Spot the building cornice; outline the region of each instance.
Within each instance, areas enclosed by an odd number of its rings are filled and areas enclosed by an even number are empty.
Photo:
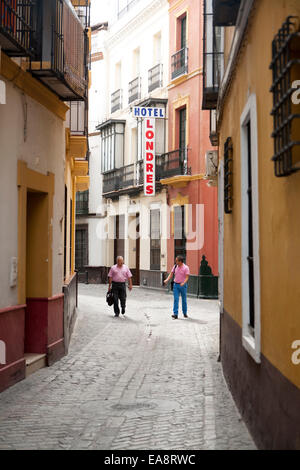
[[[168,90],[173,88],[195,77],[199,75],[203,75],[203,68],[198,68],[187,74],[182,75],[176,78],[170,82],[167,86]]]
[[[184,187],[190,182],[204,179],[204,175],[202,174],[198,174],[194,175],[180,175],[167,178],[159,180],[161,181],[159,182],[163,185],[171,186],[179,188]]]

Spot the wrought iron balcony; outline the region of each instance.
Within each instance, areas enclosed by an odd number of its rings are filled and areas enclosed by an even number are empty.
[[[144,164],[143,160],[140,160],[134,164],[133,164],[109,171],[103,173],[103,195],[110,198],[113,194],[117,195],[121,191],[125,192],[140,191],[142,190],[144,182]],[[158,184],[160,180],[166,178],[179,175],[187,175],[191,174],[191,169],[188,165],[188,148],[180,149],[160,155],[156,155],[156,181]]]
[[[122,90],[120,89],[111,94],[111,112],[112,113],[122,108]]]
[[[37,9],[36,0],[0,0],[0,45],[3,51],[10,56],[29,56],[34,57],[37,52],[37,45],[35,32],[37,17]]]
[[[159,64],[149,69],[148,74],[148,92],[150,92],[157,88],[161,87],[163,83],[163,64]]]
[[[121,190],[122,189],[128,188],[135,185],[135,164],[130,165],[126,166],[104,173],[103,174],[103,194],[105,194]]]
[[[191,169],[188,165],[188,151],[187,147],[182,149],[178,149],[161,155],[156,157],[156,179],[158,180],[174,176],[181,175],[187,175],[191,174]]]
[[[188,73],[188,49],[189,48],[185,47],[175,53],[171,58],[171,73],[172,79],[174,79],[181,75]]]
[[[128,102],[130,103],[138,99],[140,99],[141,95],[141,81],[140,76],[129,82],[128,97]]]
[[[39,11],[40,19],[38,31],[39,41],[41,49],[40,56],[38,61],[31,61],[30,69],[32,74],[42,82],[62,99],[65,101],[84,100],[87,96],[88,84],[87,76],[88,50],[87,45],[88,41],[87,34],[76,14],[74,7],[66,0],[40,0],[39,5]]]

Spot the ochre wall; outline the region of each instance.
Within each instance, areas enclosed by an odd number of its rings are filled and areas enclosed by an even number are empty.
[[[234,152],[234,173],[233,178],[234,204],[232,214],[224,216],[224,308],[241,327],[242,323],[241,280],[241,211],[240,188],[241,183],[240,172],[240,117],[250,94],[256,93],[258,121],[258,154],[260,262],[261,288],[261,350],[263,355],[292,382],[300,388],[300,366],[294,365],[291,360],[292,350],[291,345],[294,340],[300,339],[300,317],[299,313],[300,297],[300,219],[299,214],[300,172],[285,178],[275,178],[272,159],[273,151],[273,141],[270,136],[273,130],[273,121],[270,114],[272,107],[272,96],[269,90],[272,83],[272,74],[269,68],[271,61],[271,42],[288,15],[296,15],[300,18],[300,2],[296,0],[261,0],[256,2],[255,11],[229,94],[226,100],[220,132],[220,157],[223,158],[224,143],[227,137],[232,137]]]

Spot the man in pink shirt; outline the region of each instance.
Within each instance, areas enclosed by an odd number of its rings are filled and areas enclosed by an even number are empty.
[[[114,298],[114,309],[115,317],[118,317],[120,313],[119,304],[119,298],[121,304],[122,312],[123,316],[125,314],[126,302],[126,281],[129,280],[129,290],[132,291],[132,274],[129,269],[125,264],[122,256],[117,256],[117,264],[111,267],[108,274],[109,282],[109,290],[113,289],[112,290]]]
[[[179,297],[181,294],[182,300],[182,307],[183,315],[186,319],[188,317],[187,312],[187,284],[189,277],[190,271],[188,266],[183,263],[183,257],[180,255],[176,257],[176,263],[170,273],[168,277],[164,282],[166,285],[174,275],[173,297],[174,296],[173,314],[172,317],[177,320],[178,316]]]

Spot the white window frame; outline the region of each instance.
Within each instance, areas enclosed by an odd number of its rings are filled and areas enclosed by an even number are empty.
[[[256,362],[260,364],[261,346],[261,320],[260,289],[260,264],[259,241],[259,199],[258,176],[258,137],[256,96],[253,92],[249,97],[240,119],[241,157],[241,249],[242,271],[242,342],[243,346]],[[249,284],[248,249],[248,233],[249,229],[248,212],[248,196],[247,192],[248,184],[248,147],[247,124],[251,121],[251,154],[252,176],[252,201],[253,223],[253,246],[254,268],[254,296],[255,320],[254,337],[249,328]]]

